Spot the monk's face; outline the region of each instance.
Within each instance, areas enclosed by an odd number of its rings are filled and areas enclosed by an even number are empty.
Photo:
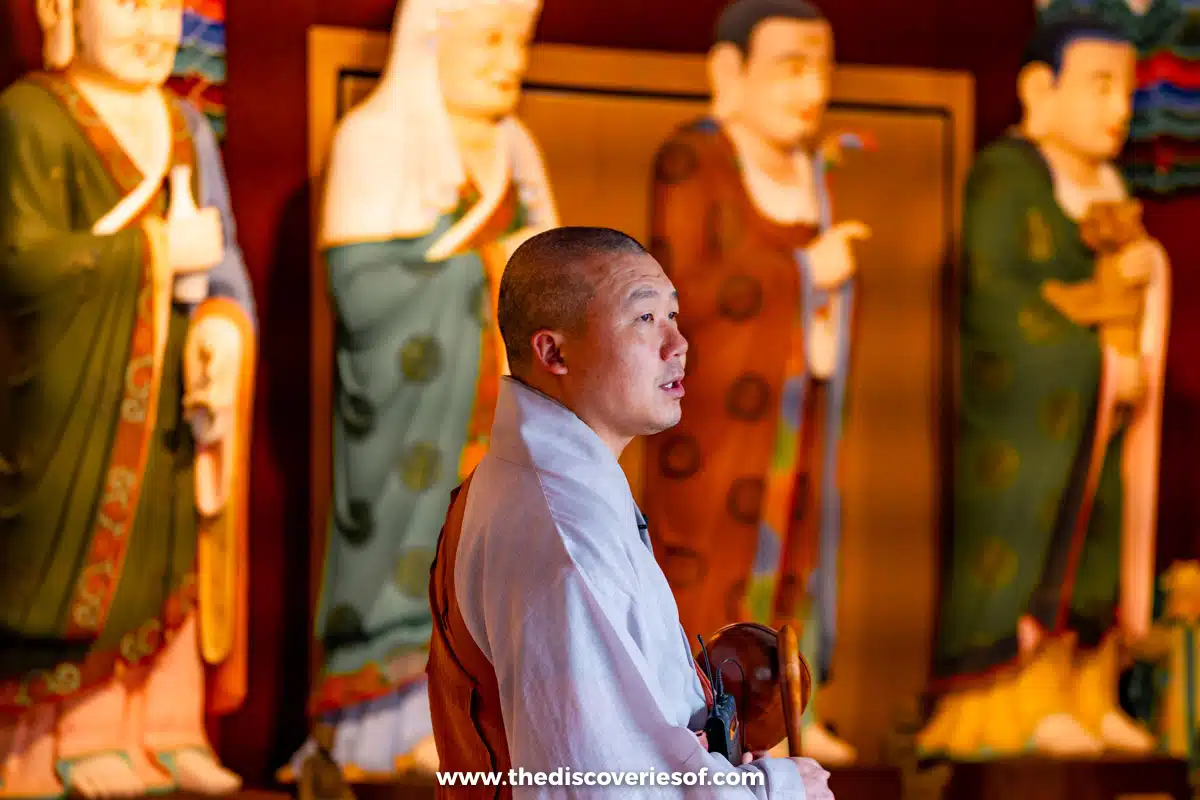
[[[678,301],[674,287],[654,257],[644,253],[623,255],[597,268],[593,296],[589,304],[586,326],[576,339],[565,346],[574,406],[585,421],[608,441],[625,440],[666,430],[679,423],[687,342],[677,328]]]
[[[1049,105],[1045,118],[1051,123],[1048,135],[1060,145],[1087,158],[1099,161],[1109,161],[1119,154],[1127,137],[1132,110],[1132,99],[1135,88],[1136,51],[1130,44],[1100,40],[1082,39],[1069,44],[1065,50],[1059,74],[1042,101]]]
[[[819,127],[829,98],[833,61],[833,36],[828,22],[821,20],[802,20],[775,18],[758,24],[751,35],[748,53],[744,62],[738,118],[745,126],[782,149],[796,147],[813,138]]]
[[[134,88],[162,85],[171,74],[182,32],[182,0],[80,0],[76,9],[77,42],[76,65],[104,75],[113,81]]]
[[[536,12],[523,5],[500,2],[488,4],[479,4],[467,11],[454,12],[443,16],[438,45],[438,70],[443,99],[451,115],[497,120],[512,113],[519,101],[521,82],[527,65],[528,49],[537,16]]]

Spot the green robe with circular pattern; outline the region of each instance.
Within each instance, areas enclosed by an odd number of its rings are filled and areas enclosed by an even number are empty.
[[[944,553],[940,617],[934,657],[935,689],[944,690],[981,676],[1017,658],[1017,621],[1027,613],[1049,631],[1075,630],[1083,645],[1095,644],[1114,622],[1119,574],[1121,521],[1120,432],[1109,443],[1088,523],[1081,535],[1076,528],[1091,447],[1101,371],[1101,354],[1097,329],[1073,324],[1043,299],[1039,287],[1048,278],[1073,283],[1092,277],[1095,257],[1081,241],[1077,224],[1059,207],[1048,166],[1033,143],[1008,136],[981,151],[967,183],[964,216],[965,273],[960,308],[961,391],[955,459],[954,528]]]
[[[480,382],[481,333],[492,321],[491,293],[480,249],[467,248],[439,263],[425,259],[428,248],[466,215],[474,199],[464,198],[461,207],[440,217],[434,229],[421,237],[339,245],[325,251],[331,296],[337,315],[333,425],[333,499],[315,632],[324,649],[324,663],[309,707],[318,714],[352,708],[423,679],[432,621],[428,597],[430,567],[453,489],[461,482],[460,459],[466,446]],[[504,236],[525,226],[530,212],[517,198],[502,223]]]

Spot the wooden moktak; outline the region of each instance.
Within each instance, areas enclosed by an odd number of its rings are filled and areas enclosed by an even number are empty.
[[[736,623],[721,628],[706,645],[713,671],[719,672],[726,692],[735,699],[742,727],[743,752],[768,751],[787,738],[790,757],[801,756],[801,719],[811,695],[812,679],[810,670],[799,649],[799,637],[792,624],[784,624],[778,632],[767,626],[755,623]]]

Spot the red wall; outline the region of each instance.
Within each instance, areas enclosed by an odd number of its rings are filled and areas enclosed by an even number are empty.
[[[227,165],[242,246],[259,297],[263,335],[253,474],[253,583],[250,699],[243,711],[220,725],[221,750],[231,767],[254,782],[266,780],[304,738],[308,627],[308,442],[309,242],[306,137],[305,36],[310,23],[389,28],[395,0],[241,0],[228,3]],[[1033,0],[823,0],[837,33],[838,57],[845,62],[970,70],[976,77],[979,140],[991,139],[1016,119],[1014,80],[1018,56],[1033,22]],[[1200,200],[1189,198],[1149,204],[1151,227],[1165,242],[1175,258],[1176,311],[1170,359],[1164,483],[1164,528],[1177,534],[1164,539],[1164,555],[1193,552],[1195,523],[1200,517],[1200,481],[1189,471],[1187,452],[1200,438],[1200,364],[1189,364],[1187,356],[1200,353],[1200,323],[1180,319],[1184,301],[1200,296],[1200,284],[1194,278],[1186,233],[1189,222],[1200,218]],[[704,51],[722,0],[547,0],[537,39],[557,43],[678,51]],[[0,84],[39,61],[39,44],[32,0],[6,0],[13,26],[0,32]]]

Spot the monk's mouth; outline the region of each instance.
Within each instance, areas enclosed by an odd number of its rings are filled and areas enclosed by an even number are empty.
[[[680,398],[684,396],[685,392],[682,378],[677,379],[660,385],[661,389],[673,397]]]

